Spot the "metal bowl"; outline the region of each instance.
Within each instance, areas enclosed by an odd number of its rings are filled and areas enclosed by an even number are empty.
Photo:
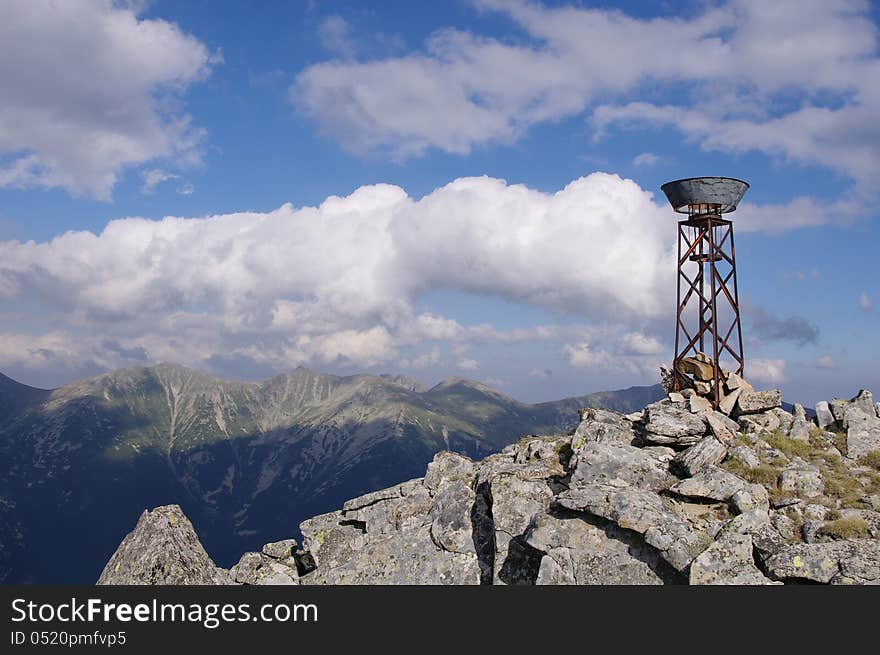
[[[676,213],[691,213],[688,209],[692,206],[707,205],[718,205],[720,213],[733,212],[749,187],[748,183],[739,179],[724,177],[696,177],[677,180],[661,185],[662,189]]]

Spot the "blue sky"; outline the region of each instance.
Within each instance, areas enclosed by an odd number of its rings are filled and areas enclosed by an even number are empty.
[[[69,2],[57,4],[5,0],[0,40],[0,371],[27,383],[49,387],[115,367],[174,361],[227,377],[258,379],[301,365],[342,374],[363,371],[404,373],[430,384],[450,375],[471,376],[523,400],[540,400],[656,381],[657,365],[671,357],[674,298],[674,216],[658,189],[667,180],[696,175],[729,175],[752,184],[735,220],[748,375],[760,386],[781,386],[787,399],[808,402],[880,386],[877,273],[880,76],[877,5],[865,2],[531,2],[483,0],[445,2]]]

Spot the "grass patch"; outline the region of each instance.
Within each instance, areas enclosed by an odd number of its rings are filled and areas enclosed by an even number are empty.
[[[868,523],[864,520],[860,518],[842,518],[826,523],[822,527],[821,532],[827,535],[843,539],[849,539],[866,538],[870,536],[869,527]]]
[[[774,488],[778,485],[780,469],[767,465],[761,465],[754,467],[748,467],[738,460],[733,459],[729,459],[721,464],[722,468],[750,482]]]
[[[871,467],[875,469],[880,470],[880,450],[875,450],[861,457],[857,462],[862,465]]]
[[[837,498],[842,508],[862,509],[867,507],[862,498],[866,490],[857,478],[851,474],[844,463],[838,459],[828,459],[821,468],[825,489],[825,495]]]
[[[784,454],[788,457],[799,457],[803,459],[809,459],[822,454],[821,450],[810,444],[793,439],[778,432],[775,432],[762,437],[767,443]]]

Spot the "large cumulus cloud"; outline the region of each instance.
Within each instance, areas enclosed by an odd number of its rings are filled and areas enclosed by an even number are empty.
[[[296,208],[289,204],[267,213],[239,213],[198,218],[124,219],[111,221],[101,233],[68,232],[46,243],[0,242],[0,303],[31,318],[34,328],[7,332],[0,353],[0,366],[29,360],[28,351],[41,352],[34,365],[51,365],[53,351],[67,363],[78,350],[104,365],[170,360],[206,367],[237,357],[278,371],[299,364],[345,362],[356,366],[417,361],[411,350],[423,347],[429,359],[431,342],[466,344],[585,337],[570,326],[499,329],[490,324],[468,325],[459,316],[443,316],[440,310],[415,310],[424,293],[441,288],[494,296],[574,317],[579,324],[638,329],[667,310],[673,261],[669,213],[634,182],[599,172],[572,182],[553,194],[487,177],[458,179],[417,200],[393,185],[364,186],[345,197],[329,197],[320,206]]]

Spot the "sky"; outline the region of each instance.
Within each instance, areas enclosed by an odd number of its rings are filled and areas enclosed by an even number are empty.
[[[430,385],[452,375],[479,380],[525,402],[658,382],[658,366],[671,360],[674,333],[676,218],[658,187],[681,177],[720,175],[746,179],[751,186],[733,218],[748,380],[806,404],[880,386],[878,253],[880,150],[880,8],[862,0],[587,2],[522,0],[229,2],[208,1],[0,0],[0,371],[24,383],[50,388],[116,368],[172,362],[231,379],[258,380],[301,366],[342,375],[362,372],[404,374]]]

